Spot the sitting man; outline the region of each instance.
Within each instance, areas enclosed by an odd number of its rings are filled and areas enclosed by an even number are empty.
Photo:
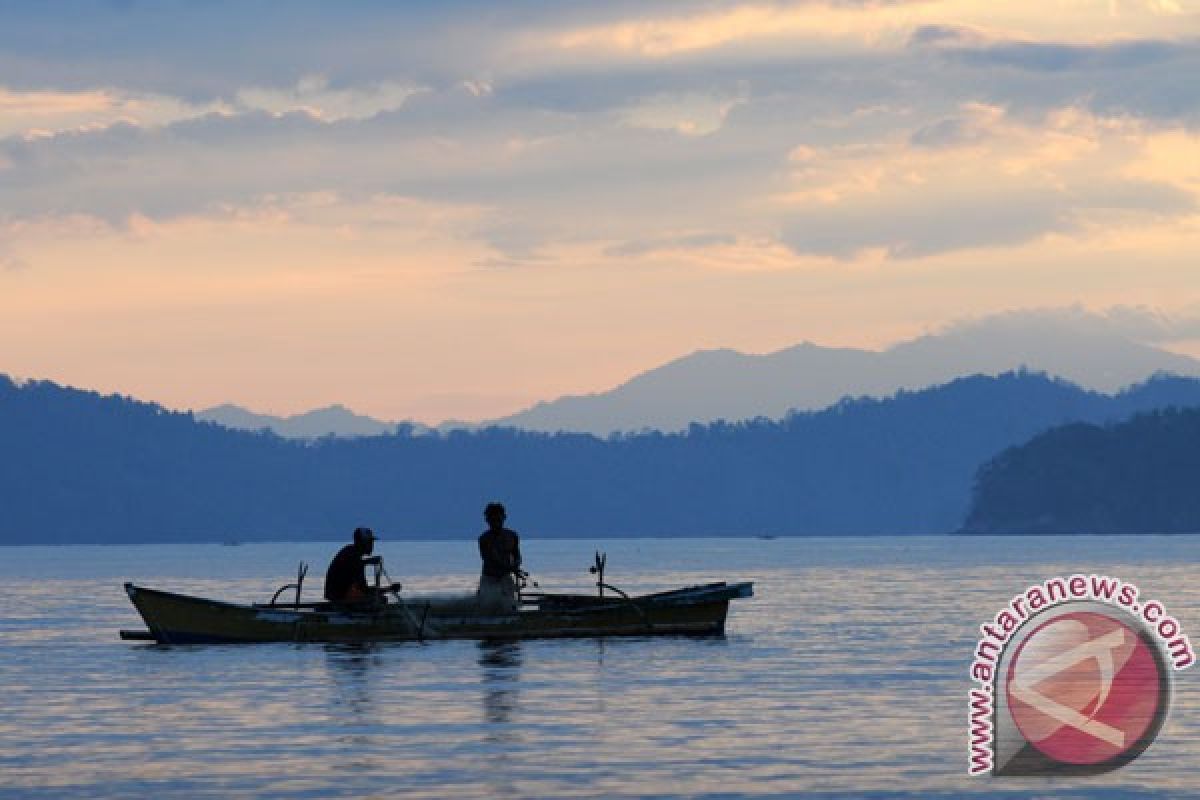
[[[355,529],[352,543],[343,547],[331,561],[325,577],[324,596],[330,602],[341,604],[360,604],[373,600],[373,591],[369,588],[366,576],[366,565],[379,565],[383,562],[380,556],[371,556],[376,536],[370,528],[360,527]]]
[[[501,503],[489,503],[485,509],[484,516],[489,528],[477,539],[482,560],[482,571],[477,596],[480,609],[495,613],[513,613],[517,611],[519,600],[517,578],[522,562],[519,546],[519,538],[516,532],[504,527],[507,512]]]

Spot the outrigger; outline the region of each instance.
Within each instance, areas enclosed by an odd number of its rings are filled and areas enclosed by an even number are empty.
[[[278,642],[343,642],[457,639],[503,639],[683,634],[723,634],[730,599],[752,597],[754,584],[717,582],[633,597],[603,580],[607,555],[597,552],[589,571],[596,576],[597,595],[526,592],[532,582],[522,573],[519,609],[509,613],[483,612],[472,594],[459,597],[402,595],[400,584],[385,582],[382,564],[375,566],[375,602],[358,606],[342,606],[324,602],[302,602],[301,593],[308,566],[301,562],[296,582],[281,586],[268,603],[238,604],[180,594],[128,584],[123,587],[146,624],[147,631],[121,630],[121,638],[170,644]],[[288,590],[295,590],[290,601],[279,599]]]

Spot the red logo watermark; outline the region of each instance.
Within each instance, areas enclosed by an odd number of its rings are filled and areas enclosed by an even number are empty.
[[[1094,612],[1071,612],[1039,626],[1022,643],[1011,661],[1004,685],[1012,718],[1024,739],[1054,761],[1073,764],[1097,764],[1109,761],[1135,746],[1154,723],[1163,700],[1163,676],[1153,652],[1139,633],[1120,620]]]
[[[1171,672],[1189,667],[1194,661],[1191,646],[1179,623],[1156,601],[1140,602],[1137,587],[1106,576],[1074,576],[1047,580],[1014,597],[990,624],[983,624],[970,675],[979,685],[969,692],[969,773],[1002,775],[1081,774],[1109,771],[1132,761],[1151,744],[1165,720],[1170,697]]]

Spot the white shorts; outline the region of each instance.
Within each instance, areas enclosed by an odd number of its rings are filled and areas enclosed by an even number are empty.
[[[517,611],[519,601],[517,585],[512,574],[507,574],[499,577],[494,577],[485,575],[481,576],[477,593],[477,600],[481,610],[496,613],[513,613]]]

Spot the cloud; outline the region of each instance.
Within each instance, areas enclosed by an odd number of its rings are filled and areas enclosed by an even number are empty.
[[[36,139],[62,133],[91,132],[118,125],[152,128],[211,117],[231,117],[237,114],[258,111],[276,115],[300,112],[322,120],[365,119],[387,111],[397,110],[411,97],[423,90],[417,87],[388,81],[352,88],[333,88],[322,75],[306,75],[290,88],[248,87],[237,89],[232,101],[192,104],[175,97],[110,88],[75,91],[52,90],[18,91],[0,85],[0,139],[13,136]]]
[[[624,117],[631,125],[653,129],[673,130],[687,136],[698,136],[712,133],[721,127],[732,110],[745,100],[744,96],[703,93],[684,93],[651,96],[642,99],[635,105],[624,111]]]
[[[1146,5],[1120,9],[1131,41],[1105,39],[1117,23],[1096,20],[1097,42],[1078,41],[1079,6],[1044,16],[1032,0],[985,8],[965,1],[655,4],[519,3],[502,9],[481,3],[343,9],[298,1],[284,18],[271,4],[247,3],[221,12],[205,5],[113,7],[82,2],[78,15],[96,35],[60,30],[55,15],[33,6],[0,32],[0,72],[15,82],[0,97],[12,109],[0,138],[7,220],[84,213],[120,226],[135,216],[158,219],[259,208],[273,197],[329,192],[354,202],[386,194],[475,210],[458,235],[490,243],[502,261],[531,261],[553,243],[590,241],[617,248],[669,238],[669,233],[757,241],[776,236],[801,253],[845,258],[872,249],[899,257],[1026,242],[1049,233],[1079,233],[1096,224],[1187,214],[1195,191],[1164,167],[1166,156],[1133,158],[1164,119],[1176,131],[1200,111],[1195,42],[1163,34],[1164,17]],[[1072,128],[1056,121],[1065,108],[1091,121]],[[1133,120],[1119,131],[1083,130],[1126,117]],[[1027,23],[1026,39],[1013,39],[1014,19]]]
[[[1093,336],[1106,335],[1148,344],[1161,344],[1200,338],[1200,307],[1167,312],[1150,307],[1121,305],[1098,309],[1091,309],[1079,304],[1067,307],[1022,309],[1002,312],[958,321],[945,326],[945,330],[952,332],[982,325],[1002,329],[1028,329],[1032,327],[1063,328]]]
[[[549,243],[568,241],[627,242],[634,249],[665,241],[663,231],[687,231],[687,236],[760,238],[774,230],[799,254],[848,258],[873,249],[901,259],[971,248],[1014,246],[1051,233],[1082,235],[1095,225],[1124,225],[1193,213],[1200,190],[1200,178],[1177,166],[1197,154],[1200,141],[1181,133],[1159,133],[1135,121],[1099,117],[1067,108],[1030,122],[994,105],[969,103],[898,138],[875,140],[911,116],[886,110],[847,117],[849,128],[813,130],[813,144],[796,145],[769,128],[764,138],[757,115],[766,109],[752,97],[706,137],[629,125],[621,111],[533,116],[497,97],[459,88],[413,95],[398,109],[363,118],[324,119],[306,111],[213,113],[149,129],[131,124],[0,142],[0,156],[15,187],[3,212],[11,219],[87,213],[120,226],[136,214],[156,219],[261,206],[270,196],[328,192],[353,200],[388,194],[480,210],[459,234],[487,242],[508,261],[531,261]],[[820,144],[821,135],[833,141],[866,135],[865,143]]]
[[[1135,69],[1195,57],[1197,44],[1160,40],[1139,40],[1086,45],[1051,42],[1019,41],[980,42],[967,40],[962,36],[929,39],[917,33],[912,40],[924,44],[936,44],[945,48],[945,55],[977,67],[1011,67],[1033,71],[1095,70],[1102,71]]]
[[[584,237],[605,240],[633,238],[660,227],[679,228],[724,209],[778,161],[770,149],[742,144],[736,137],[690,136],[675,131],[630,125],[621,110],[590,115],[530,114],[526,108],[507,106],[494,95],[456,88],[410,96],[399,109],[364,118],[324,119],[306,111],[214,113],[150,128],[122,122],[97,130],[70,131],[33,139],[10,139],[0,142],[0,157],[11,164],[6,173],[20,190],[12,193],[2,213],[13,219],[53,214],[92,214],[118,226],[132,215],[162,218],[256,205],[269,195],[329,191],[351,198],[390,194],[491,210],[491,220],[481,220],[462,234],[482,236],[511,257],[528,258],[546,241]],[[681,203],[678,193],[686,183],[697,187],[692,197]],[[580,210],[586,209],[587,225],[579,224]]]
[[[731,245],[737,241],[736,237],[727,234],[709,233],[695,233],[675,236],[666,236],[626,242],[606,248],[604,254],[615,257],[623,257],[640,256],[666,250],[683,250],[708,248],[714,245]]]
[[[79,91],[44,90],[36,91],[15,91],[0,85],[0,140],[6,137],[42,138],[63,132],[95,130],[121,123],[148,126],[162,125],[222,110],[223,106],[212,104],[198,107],[168,96],[122,91],[110,88]]]
[[[889,5],[871,5],[869,18],[863,12],[864,6],[804,3],[794,5],[772,4],[741,4],[667,16],[634,18],[558,32],[551,35],[549,45],[564,50],[613,51],[651,58],[661,58],[713,49],[750,41],[803,37],[828,40],[843,37],[861,38],[876,35],[880,27],[889,25]]]
[[[798,252],[847,258],[876,249],[894,258],[911,258],[961,249],[1014,246],[1051,234],[1084,235],[1092,230],[1194,214],[1200,195],[1144,169],[1147,137],[1135,123],[1093,117],[1076,109],[1065,109],[1033,125],[1013,118],[993,106],[965,105],[960,115],[918,130],[907,143],[823,148],[802,147],[794,151],[793,191],[780,197],[783,205],[793,209],[792,220],[784,225],[783,239]]]
[[[1015,39],[1006,35],[963,26],[931,25],[915,28],[908,42],[913,53],[926,53],[940,61],[939,70],[950,86],[969,82],[991,102],[1038,111],[1069,104],[1082,105],[1099,114],[1124,113],[1163,120],[1183,120],[1193,125],[1200,121],[1200,85],[1189,78],[1200,70],[1200,37],[1179,37],[1176,30],[1156,38],[1130,36],[1098,41]]]
[[[916,27],[909,36],[908,45],[914,47],[953,46],[959,46],[967,44],[977,44],[986,40],[984,36],[972,29],[960,26],[943,24],[926,24]]]
[[[921,127],[910,136],[910,144],[919,147],[936,149],[958,147],[982,143],[991,137],[995,128],[1002,123],[1005,115],[1004,109],[974,102],[963,106],[958,113]]]
[[[239,89],[236,94],[238,106],[279,114],[297,111],[304,111],[323,120],[366,119],[383,112],[399,109],[407,99],[423,90],[410,85],[388,81],[366,87],[337,89],[330,87],[328,79],[320,75],[306,75],[293,87],[285,90],[257,87]],[[470,88],[474,92],[478,91],[473,83]]]
[[[71,25],[63,26],[62,9],[34,3],[6,16],[0,32],[0,73],[23,89],[50,86],[78,90],[117,85],[125,90],[175,96],[195,104],[230,102],[247,86],[286,89],[308,74],[322,73],[336,89],[391,80],[420,85],[445,75],[438,72],[456,61],[444,48],[458,36],[452,23],[470,34],[477,46],[463,50],[456,63],[467,67],[471,53],[493,53],[483,30],[460,16],[471,12],[470,5],[445,3],[436,10],[416,4],[333,7],[303,0],[290,3],[286,15],[269,2],[195,4],[182,2],[131,5],[123,9],[102,0],[73,3]]]
[[[1169,313],[1142,306],[1117,306],[1107,310],[1103,315],[1106,323],[1111,329],[1135,340],[1153,343],[1162,343],[1200,339],[1200,308]]]

